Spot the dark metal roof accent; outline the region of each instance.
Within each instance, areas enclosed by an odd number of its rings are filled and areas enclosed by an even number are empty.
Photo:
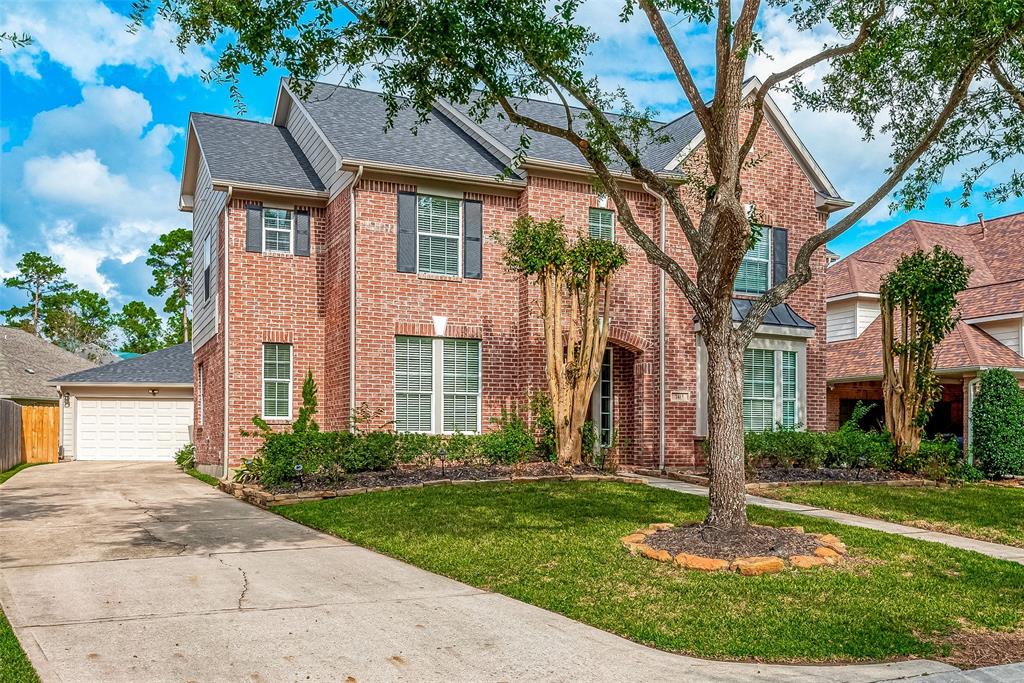
[[[812,330],[817,328],[813,324],[801,317],[789,304],[784,302],[771,308],[762,321],[762,325]],[[744,320],[753,306],[754,300],[734,298],[731,303],[731,318],[734,323],[739,323]],[[695,315],[694,322],[699,319]]]
[[[73,373],[52,379],[53,384],[193,384],[193,357],[191,341],[183,343],[115,363]]]

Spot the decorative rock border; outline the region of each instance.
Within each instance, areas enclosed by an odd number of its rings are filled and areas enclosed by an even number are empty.
[[[520,476],[474,480],[442,479],[411,483],[372,487],[361,487],[331,490],[315,490],[281,493],[275,494],[265,490],[257,484],[246,484],[221,480],[218,485],[219,489],[237,498],[262,508],[266,508],[272,505],[286,505],[316,501],[365,493],[379,492],[397,489],[407,489],[446,485],[490,484],[497,483],[521,483],[545,481],[579,481],[592,482],[603,481],[636,484],[646,484],[645,480],[632,476],[589,474],[564,474],[560,475]]]
[[[742,557],[731,560],[681,553],[674,556],[666,550],[652,548],[645,543],[646,537],[659,531],[670,529],[675,526],[670,523],[655,523],[619,539],[624,547],[634,556],[638,555],[661,562],[672,563],[682,568],[706,572],[731,571],[746,576],[754,576],[781,572],[787,565],[795,569],[808,569],[838,563],[847,553],[847,547],[840,539],[831,534],[810,534],[817,539],[819,545],[812,555],[795,555],[785,558],[774,556],[760,556]],[[803,527],[781,527],[799,533],[804,533]]]

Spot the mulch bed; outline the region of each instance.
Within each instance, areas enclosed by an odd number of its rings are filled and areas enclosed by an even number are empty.
[[[748,475],[748,482],[756,483],[818,481],[861,481],[876,482],[910,478],[907,474],[870,469],[828,468],[795,468],[772,467],[755,469],[753,473]]]
[[[974,668],[1015,663],[1019,661],[1024,650],[1024,630],[1005,632],[976,629],[965,629],[935,640],[936,644],[950,647],[950,654],[936,658],[961,667]]]
[[[552,462],[528,462],[515,465],[460,465],[408,468],[351,474],[324,474],[304,475],[301,480],[286,486],[270,489],[274,493],[281,493],[329,489],[334,490],[387,487],[429,482],[445,479],[456,481],[478,481],[508,479],[520,477],[598,474],[602,472],[586,465],[564,468]]]
[[[652,548],[667,551],[674,556],[680,553],[731,560],[742,557],[788,557],[796,555],[813,555],[820,542],[812,535],[793,529],[759,526],[751,526],[745,534],[714,534],[700,524],[692,524],[655,532],[647,537],[645,543]]]

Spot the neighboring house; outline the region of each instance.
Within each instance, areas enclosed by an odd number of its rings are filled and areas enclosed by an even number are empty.
[[[706,426],[704,354],[691,307],[616,224],[616,207],[593,189],[591,171],[575,148],[561,140],[534,133],[527,160],[506,180],[497,176],[512,159],[522,131],[495,117],[476,124],[461,108],[440,101],[414,136],[415,114],[402,110],[385,133],[386,107],[379,94],[318,83],[302,102],[283,80],[270,124],[205,114],[190,116],[179,208],[193,213],[194,255],[195,441],[199,466],[218,475],[254,455],[259,440],[241,435],[256,415],[279,427],[296,418],[303,376],[311,370],[319,386],[319,421],[324,429],[345,429],[357,405],[377,410],[400,431],[473,432],[487,429],[502,408],[521,404],[532,390],[545,388],[543,338],[535,287],[506,272],[497,235],[506,235],[517,216],[564,217],[570,227],[623,243],[630,262],[616,278],[609,348],[591,412],[603,442],[617,441],[624,464],[683,467],[701,463]],[[787,274],[800,243],[824,227],[830,212],[847,206],[772,102],[755,146],[760,162],[747,171],[743,187],[769,227],[746,258],[737,281],[734,314],[739,321],[753,298]],[[749,364],[744,403],[747,428],[766,429],[777,423],[820,429],[825,427],[824,253],[818,252],[812,281],[770,315],[746,354]],[[658,126],[658,137],[645,150],[645,162],[679,178],[681,165],[702,152],[700,127],[692,114]],[[686,243],[657,198],[630,180],[625,194],[643,229],[693,272]],[[558,122],[563,106],[535,100],[516,100],[528,115]]]
[[[171,460],[176,450],[188,442],[193,418],[193,363],[191,342],[177,345],[117,362],[49,379],[51,391],[62,396],[61,438],[66,459],[91,460]]]
[[[937,244],[961,256],[972,270],[967,289],[958,296],[960,321],[952,332],[937,346],[934,368],[942,384],[942,395],[925,430],[930,434],[968,435],[971,407],[978,373],[986,368],[1004,367],[1024,378],[1024,240],[1024,212],[962,226],[909,221],[882,236],[835,264],[827,270],[828,318],[828,425],[834,429],[847,419],[858,401],[878,403],[871,420],[881,420],[881,323],[878,292],[881,279],[894,268],[899,258],[918,249],[929,251]]]
[[[96,364],[63,349],[42,338],[20,329],[0,327],[0,399],[8,399],[23,405],[58,405],[59,395],[49,380],[54,376],[93,368]]]

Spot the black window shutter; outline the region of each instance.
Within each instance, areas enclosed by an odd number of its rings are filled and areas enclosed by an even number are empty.
[[[397,192],[397,212],[398,216],[397,237],[397,272],[416,273],[417,244],[416,223],[416,194],[412,192]]]
[[[464,227],[464,277],[478,279],[482,278],[482,202],[473,200],[466,200],[463,207]]]
[[[788,230],[783,228],[771,228],[772,248],[772,281],[771,286],[778,284],[785,280],[788,276]]]
[[[294,231],[295,235],[294,254],[297,256],[310,256],[310,216],[308,210],[296,210],[295,215]]]
[[[251,252],[262,252],[263,242],[263,213],[261,204],[247,204],[246,209],[246,251]]]

